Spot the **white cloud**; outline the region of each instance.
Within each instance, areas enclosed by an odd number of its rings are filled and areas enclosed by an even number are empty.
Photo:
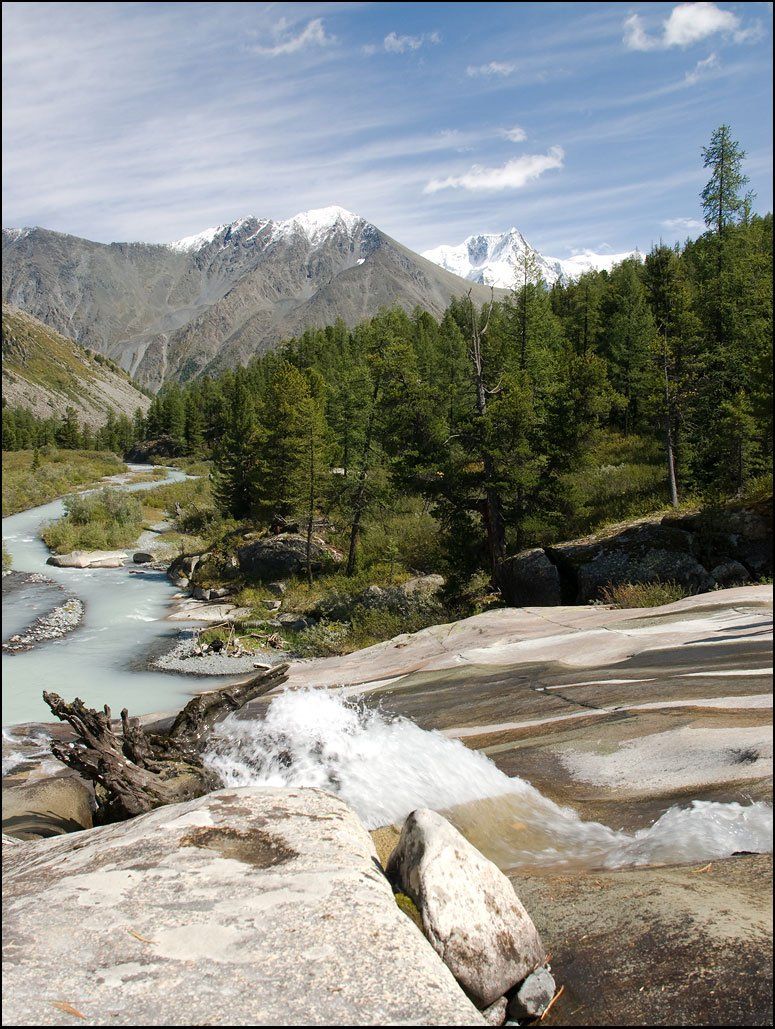
[[[692,85],[719,67],[720,63],[715,53],[711,53],[707,58],[698,61],[694,68],[685,74],[685,80],[687,84]]]
[[[684,230],[691,230],[705,227],[702,222],[692,218],[684,217],[668,219],[663,220],[662,225],[667,228],[673,231]]]
[[[625,19],[623,41],[629,49],[644,51],[678,46],[684,48],[721,32],[736,42],[743,42],[758,35],[758,27],[742,29],[738,16],[731,11],[722,9],[712,2],[681,3],[674,7],[667,19],[663,21],[661,35],[652,35],[647,32],[639,15],[634,14]]]
[[[442,41],[439,33],[435,31],[431,33],[416,36],[408,35],[400,35],[393,31],[386,35],[381,45],[373,44],[367,44],[362,48],[363,54],[372,55],[383,49],[385,52],[397,54],[419,50],[423,45],[437,45]]]
[[[498,191],[508,189],[518,189],[541,176],[545,171],[563,167],[564,151],[559,146],[552,146],[547,154],[527,155],[510,160],[500,167],[490,168],[476,165],[462,175],[430,180],[423,189],[426,194],[432,194],[445,189],[462,189],[472,191]]]
[[[525,141],[527,138],[527,134],[525,130],[519,126],[515,126],[509,129],[502,129],[498,130],[498,134],[503,138],[515,143]]]
[[[477,66],[469,65],[466,70],[467,77],[490,77],[497,76],[506,77],[512,74],[516,69],[516,65],[511,63],[493,61]]]
[[[266,46],[256,45],[251,48],[253,52],[273,57],[295,53],[312,46],[327,46],[337,42],[336,37],[327,34],[321,18],[311,20],[300,32],[295,35],[287,33],[287,22],[283,19],[275,25],[274,33],[276,37],[286,36],[272,46]]]

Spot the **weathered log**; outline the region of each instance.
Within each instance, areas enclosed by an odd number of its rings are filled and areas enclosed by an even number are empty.
[[[75,732],[75,741],[52,741],[51,749],[54,756],[94,784],[97,807],[95,822],[101,824],[120,821],[168,804],[186,801],[210,792],[221,785],[215,772],[204,765],[201,754],[214,724],[252,700],[270,691],[287,679],[287,665],[283,664],[259,673],[246,682],[195,696],[179,713],[166,733],[143,730],[137,718],[130,718],[126,709],[121,711],[120,730],[114,725],[108,705],[99,711],[89,708],[78,698],[69,704],[56,694],[44,691],[43,699],[57,718],[68,723]]]

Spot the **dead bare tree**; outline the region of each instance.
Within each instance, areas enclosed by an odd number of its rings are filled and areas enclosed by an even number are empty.
[[[153,732],[142,729],[137,718],[130,718],[127,709],[121,711],[120,728],[114,724],[107,704],[101,712],[90,708],[77,698],[69,704],[56,694],[44,691],[43,698],[54,715],[71,726],[75,733],[75,741],[52,741],[51,749],[54,756],[94,784],[97,807],[96,821],[101,824],[120,821],[168,804],[183,802],[206,794],[221,785],[216,774],[205,766],[201,755],[213,727],[218,721],[287,680],[287,663],[260,673],[247,681],[195,696],[178,714],[167,732]]]

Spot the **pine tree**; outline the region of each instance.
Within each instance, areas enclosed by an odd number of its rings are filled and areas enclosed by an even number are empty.
[[[243,378],[239,377],[235,382],[225,421],[223,434],[214,451],[211,478],[214,498],[219,509],[225,516],[240,520],[252,516],[254,506],[257,430],[255,405]]]

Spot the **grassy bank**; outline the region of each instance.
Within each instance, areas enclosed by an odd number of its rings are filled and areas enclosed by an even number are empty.
[[[117,455],[108,452],[53,449],[49,451],[28,451],[2,452],[2,513],[4,517],[30,508],[42,505],[75,490],[84,489],[99,482],[105,476],[117,474],[126,471],[126,465]]]

